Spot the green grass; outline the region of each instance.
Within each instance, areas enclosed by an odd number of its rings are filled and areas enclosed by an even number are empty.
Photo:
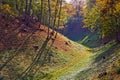
[[[117,44],[116,46],[114,42],[109,44],[108,44],[105,46],[98,49],[96,47],[97,50],[92,54],[95,54],[91,56],[92,60],[91,59],[92,63],[90,67],[90,68],[87,69],[87,68],[84,70],[80,72],[75,76],[76,78],[75,79],[77,80],[92,79],[90,78],[94,79],[92,77],[97,76],[100,74],[98,73],[105,71],[104,69],[108,70],[106,71],[110,70],[110,71],[112,70],[106,67],[103,67],[107,65],[108,67],[110,64],[114,64],[112,63],[111,62],[114,57],[120,56],[118,55],[120,54],[119,51],[120,47],[117,47]],[[105,56],[106,54],[110,54],[112,55],[108,55],[106,56],[107,58],[105,60],[101,59],[103,58],[99,56]],[[112,50],[110,49],[114,50],[115,48],[115,52],[114,52],[111,54],[112,53],[108,52]],[[100,60],[96,62],[96,59],[98,59]],[[114,68],[115,70],[118,68]],[[115,47],[114,49],[112,48]],[[107,79],[108,80],[108,76]],[[101,80],[103,80],[102,78]],[[101,71],[98,71],[99,70]]]
[[[74,42],[72,42],[72,46],[70,48],[70,53],[68,53],[60,48],[56,49],[52,48],[50,52],[53,56],[51,57],[51,61],[49,64],[48,62],[39,68],[37,74],[35,75],[34,76],[32,71],[30,72],[30,76],[25,78],[25,80],[59,80],[76,79],[83,80],[87,78],[92,78],[90,77],[95,75],[96,74],[91,74],[95,72],[97,75],[97,70],[101,69],[101,66],[103,66],[114,57],[119,54],[115,51],[118,51],[116,48],[116,43],[114,42],[109,43],[106,45],[100,47],[92,48],[88,48],[82,45],[78,44]],[[15,65],[16,74],[11,73],[10,76],[18,75],[25,70],[26,67],[32,62],[33,58],[34,55],[35,57],[36,52],[30,48],[25,48],[27,49],[22,50],[24,49],[19,50],[19,51],[17,54],[19,55],[12,60],[11,64],[10,64],[6,67],[9,67],[9,65],[12,65],[11,71],[14,67]],[[12,55],[10,54],[14,55],[15,51],[16,50],[5,50],[1,52],[0,51],[1,62],[0,60],[0,65],[7,59],[6,56],[8,57]],[[103,56],[108,56],[109,54],[109,56],[102,64],[101,61]],[[82,43],[89,39],[87,36],[82,42]],[[119,67],[117,67],[117,70],[115,69],[114,71],[118,72],[119,72]],[[40,42],[36,42],[35,46],[36,45],[38,44],[41,45]],[[91,37],[91,38],[95,40],[96,39],[95,36]],[[110,54],[111,51],[114,51],[114,52]],[[113,56],[113,53],[117,53],[115,54]],[[40,61],[37,63],[41,63]],[[114,50],[112,49],[116,49]],[[118,64],[117,62],[116,64]],[[14,70],[13,72],[15,72]]]
[[[54,61],[58,61],[57,62],[54,66],[49,66],[51,67],[48,66],[47,74],[49,74],[49,75],[44,77],[43,80],[56,80],[56,78],[57,78],[65,73],[70,70],[73,66],[78,64],[80,61],[80,60],[84,59],[81,57],[83,56],[87,57],[85,56],[88,52],[87,50],[90,48],[87,48],[81,45],[76,44],[78,43],[73,43],[73,47],[74,46],[71,50],[71,52],[74,52],[72,54],[66,53],[62,50],[59,49],[55,50],[57,49],[52,49],[54,56]],[[85,53],[86,51],[86,54],[85,55],[82,53]]]
[[[113,43],[110,43],[105,46],[100,47],[92,49],[86,48],[88,49],[83,49],[86,47],[82,46],[83,50],[80,55],[76,55],[76,57],[71,61],[62,67],[59,67],[59,69],[55,69],[57,70],[51,74],[52,76],[44,79],[46,80],[50,80],[48,79],[53,80],[58,80],[56,79],[61,80],[66,80],[72,78],[77,78],[75,77],[81,78],[81,80],[82,80],[87,77],[89,78],[89,73],[90,75],[93,71],[94,73],[94,71],[90,69],[90,68],[92,64],[94,65],[93,63],[97,57],[101,55],[103,56],[104,55],[104,51],[105,52],[114,46],[116,43],[112,42]],[[78,76],[79,73],[79,77]],[[90,51],[92,52],[89,52]]]
[[[68,63],[57,70],[52,74],[53,76],[52,75],[51,80],[55,80],[61,76],[67,73],[67,72],[73,70],[71,69],[75,69],[76,66],[79,66],[79,69],[81,69],[87,66],[88,66],[88,61],[90,61],[89,55],[90,56],[91,55],[88,50],[90,49],[88,48],[87,48],[81,45],[82,46],[79,46],[74,49],[73,50],[74,53],[72,54],[76,54],[75,55],[71,57],[69,62]],[[44,79],[47,80],[49,79]]]
[[[33,75],[33,72],[30,72],[30,76],[29,77],[25,77],[25,80],[30,80],[28,79],[35,80],[42,80],[40,79],[45,80],[57,80],[54,78],[56,78],[63,74],[72,68],[73,65],[78,64],[75,62],[77,62],[76,58],[80,55],[81,55],[83,51],[84,53],[86,49],[89,49],[81,45],[79,45],[76,43],[72,43],[73,45],[73,49],[71,46],[71,53],[73,54],[70,54],[66,52],[61,49],[56,49],[52,48],[51,50],[51,54],[54,56],[51,58],[51,62],[49,63],[44,64],[44,66],[40,67],[38,70],[37,75]],[[17,54],[18,54],[12,61],[11,63],[10,61],[10,65],[12,62],[13,67],[14,65],[18,65],[16,67],[16,73],[18,73],[13,75],[12,73],[8,76],[13,76],[13,79],[18,77],[16,76],[20,74],[28,67],[26,66],[29,66],[31,62],[32,64],[33,57],[35,56],[36,52],[32,49],[30,47],[25,49],[20,49]],[[0,64],[1,66],[3,61],[4,63],[7,59],[6,56],[9,56],[7,57],[11,56],[12,53],[14,56],[15,50],[5,50],[1,52],[0,51],[0,56],[2,60],[1,59]],[[62,68],[67,67],[65,66],[69,66],[66,69],[66,70]],[[9,65],[6,66],[9,67]],[[34,78],[34,79],[31,78],[35,77]],[[34,77],[31,77],[32,76]]]
[[[50,80],[48,79],[53,80],[58,80],[56,79],[61,80],[65,80],[74,79],[72,80],[76,79],[79,80],[83,80],[87,78],[90,78],[91,77],[90,74],[92,75],[92,72],[93,74],[96,70],[101,69],[101,66],[105,64],[100,63],[102,64],[97,65],[97,66],[96,68],[96,63],[94,63],[95,59],[101,55],[103,56],[105,55],[104,52],[109,53],[105,51],[109,51],[113,46],[115,46],[116,43],[112,42],[113,43],[110,43],[105,46],[97,48],[95,48],[89,52],[89,50],[85,50],[84,53],[81,53],[82,56],[80,56],[82,57],[78,56],[69,63],[66,63],[68,64],[64,67],[59,69],[54,72],[53,73],[51,77],[52,78],[47,78],[44,80]],[[108,58],[109,61],[113,56],[116,56],[114,55]],[[105,63],[108,61],[106,60],[104,63]]]
[[[77,42],[84,45],[88,47],[92,47],[91,48],[99,46],[100,44],[97,43],[97,39],[98,40],[100,35],[94,32],[89,32],[82,40],[78,40]]]

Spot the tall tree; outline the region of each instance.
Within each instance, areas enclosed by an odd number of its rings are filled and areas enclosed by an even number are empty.
[[[119,25],[120,21],[119,23],[120,17],[119,19],[120,15],[120,9],[117,7],[120,7],[120,6],[118,6],[120,3],[120,1],[119,0],[113,1],[115,0],[96,0],[96,4],[95,2],[96,5],[95,5],[91,8],[88,9],[85,15],[85,21],[84,19],[85,26],[91,28],[93,30],[97,30],[95,29],[99,30],[102,36],[102,38],[106,37],[107,36],[114,36],[116,37],[116,41],[120,42],[118,41],[120,41],[119,37],[120,27],[119,28],[120,24]]]

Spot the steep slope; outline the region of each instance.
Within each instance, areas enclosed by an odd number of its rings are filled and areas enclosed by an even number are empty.
[[[4,15],[0,15],[1,22],[0,23],[0,79],[7,80],[20,80],[18,79],[27,80],[97,80],[95,79],[102,80],[106,79],[108,80],[112,79],[113,80],[119,80],[120,78],[120,44],[116,44],[114,41],[110,43],[100,47],[96,48],[90,48],[84,47],[84,46],[70,40],[61,34],[57,32],[57,37],[55,37],[56,33],[51,29],[50,28],[50,33],[51,37],[49,39],[47,38],[48,32],[48,28],[35,21],[34,19],[30,18],[30,26],[27,26],[25,22],[25,16],[21,16],[16,18],[10,19],[6,19]]]
[[[9,80],[22,79],[24,80],[35,79],[42,80],[40,79],[46,80],[44,79],[50,80],[51,78],[56,79],[53,77],[57,77],[57,73],[59,76],[59,72],[64,73],[64,70],[71,67],[71,65],[73,65],[80,60],[78,56],[81,56],[82,58],[83,53],[87,51],[87,55],[88,54],[90,53],[87,50],[89,49],[72,41],[68,39],[62,35],[58,33],[56,39],[55,37],[55,33],[57,32],[52,33],[52,30],[50,30],[51,37],[47,42],[47,36],[48,32],[47,27],[44,26],[37,22],[31,18],[30,21],[30,27],[27,26],[24,20],[25,20],[25,17],[23,16],[17,17],[19,18],[14,18],[10,20],[7,20],[4,15],[1,15],[0,17],[1,21],[0,26],[0,38],[1,36],[0,43],[0,79]],[[38,60],[36,60],[36,55],[38,58]],[[37,56],[39,55],[40,57]]]

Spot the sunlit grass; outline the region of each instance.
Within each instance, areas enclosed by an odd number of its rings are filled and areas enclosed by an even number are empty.
[[[62,75],[66,73],[70,70],[71,70],[77,66],[78,65],[82,64],[81,67],[82,68],[86,66],[86,62],[85,64],[84,62],[86,58],[85,57],[89,55],[89,52],[85,51],[87,52],[82,53],[78,55],[74,58],[66,65],[64,66],[60,69],[56,71],[53,75],[52,80],[54,80],[58,78]]]
[[[99,80],[103,80],[108,79],[106,80],[110,79],[111,76],[115,75],[117,78],[114,78],[114,80],[118,80],[120,77],[118,78],[118,75],[116,75],[116,71],[119,70],[120,66],[119,68],[120,64],[119,60],[117,62],[117,58],[118,59],[120,59],[119,56],[120,56],[119,53],[120,55],[119,50],[120,48],[115,45],[117,43],[112,42],[114,43],[107,44],[105,47],[104,45],[102,49],[102,47],[98,49],[96,47],[96,50],[91,57],[92,63],[93,61],[94,62],[97,57],[100,56],[105,56],[105,54],[109,53],[108,51],[111,49],[113,49],[113,46],[116,47],[114,51],[116,52],[114,52],[110,55],[106,56],[106,59],[104,61],[102,57],[101,57],[100,61],[93,63],[92,64],[92,65],[88,67],[91,67],[87,69],[80,72],[75,76],[77,80],[78,78],[79,80],[86,79]],[[100,78],[102,79],[100,79],[96,77],[105,72],[106,72],[107,70],[107,75],[102,77]],[[117,67],[113,67],[113,65],[115,66]],[[112,73],[113,75],[111,75]]]

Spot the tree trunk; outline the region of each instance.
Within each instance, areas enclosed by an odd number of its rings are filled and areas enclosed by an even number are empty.
[[[28,0],[26,0],[26,4],[25,13],[26,15],[28,11]]]
[[[43,15],[42,17],[43,11],[43,0],[41,0],[41,4],[40,11],[40,15],[39,20],[41,24],[42,19]]]
[[[18,10],[19,12],[18,1],[16,0],[16,1],[16,10]]]
[[[60,2],[60,7],[58,19],[58,23],[57,28],[59,28],[60,22],[61,13],[62,5],[62,0]]]
[[[57,14],[57,7],[59,4],[58,5],[59,1],[60,0],[57,0],[56,4],[55,9],[54,19],[52,28],[56,27],[55,26]]]
[[[29,5],[26,16],[26,24],[29,28],[30,26],[30,20],[31,10],[32,4],[32,0],[30,0]]]
[[[116,32],[116,40],[119,44],[120,42],[120,32]]]
[[[23,13],[23,8],[24,4],[23,6],[24,1],[22,0],[21,1],[20,6],[19,15]]]
[[[48,34],[47,36],[49,39],[50,35],[50,24],[51,20],[50,22],[51,14],[51,9],[50,4],[50,0],[48,0],[48,16],[49,14],[48,19]]]

